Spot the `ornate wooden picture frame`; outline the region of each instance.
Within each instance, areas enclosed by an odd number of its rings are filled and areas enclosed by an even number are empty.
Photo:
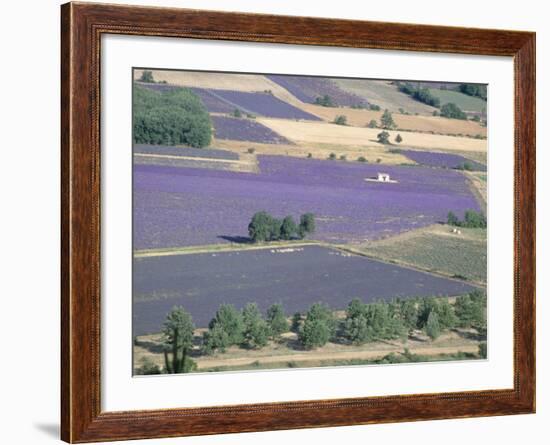
[[[535,412],[535,33],[311,18],[83,3],[69,3],[62,6],[61,87],[61,170],[62,234],[61,257],[61,327],[62,331],[61,438],[70,443],[288,429],[528,413]],[[362,48],[502,56],[513,57],[515,74],[515,120],[514,323],[514,389],[287,402],[123,412],[102,412],[100,400],[101,331],[100,326],[101,287],[100,264],[100,162],[100,80],[101,36],[112,34]]]

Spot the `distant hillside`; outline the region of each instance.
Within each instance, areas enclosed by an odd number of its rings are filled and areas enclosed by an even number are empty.
[[[334,82],[342,89],[348,92],[359,96],[370,102],[380,106],[382,110],[388,109],[393,112],[398,112],[400,108],[412,114],[418,113],[425,115],[430,115],[437,109],[412,99],[407,95],[398,91],[397,87],[389,81],[383,80],[349,79],[335,79]]]

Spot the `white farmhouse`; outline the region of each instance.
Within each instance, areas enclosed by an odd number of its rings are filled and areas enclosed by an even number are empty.
[[[397,183],[399,181],[392,179],[391,179],[390,175],[387,173],[378,172],[376,177],[365,178],[366,181],[373,182],[393,183]]]

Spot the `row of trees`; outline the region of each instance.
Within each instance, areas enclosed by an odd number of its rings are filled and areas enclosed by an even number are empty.
[[[482,212],[478,212],[474,210],[467,210],[464,215],[464,219],[460,220],[454,212],[450,211],[447,217],[447,224],[458,227],[473,228],[487,228],[487,221],[485,216]]]
[[[430,92],[428,88],[419,88],[408,82],[403,83],[399,83],[398,86],[399,91],[411,96],[413,98],[428,105],[438,108],[440,107],[440,99],[435,96]]]
[[[209,114],[198,97],[188,89],[180,88],[164,92],[157,92],[135,84],[133,98],[133,130],[135,143],[140,144],[167,145],[188,145],[194,147],[204,147],[210,145],[212,134],[212,126]]]
[[[255,303],[249,303],[240,311],[230,304],[221,304],[202,337],[200,353],[209,355],[218,352],[224,352],[233,345],[249,349],[258,349],[266,346],[270,340],[279,341],[283,333],[291,331],[295,332],[301,345],[306,349],[320,348],[330,341],[359,345],[369,342],[405,338],[416,330],[422,330],[434,340],[445,330],[458,327],[476,329],[481,335],[486,335],[486,294],[480,291],[474,291],[457,298],[453,305],[445,298],[428,297],[366,303],[358,299],[352,300],[346,309],[344,318],[338,318],[333,310],[323,303],[314,303],[305,314],[295,313],[289,321],[281,304],[274,304],[268,308],[264,317]],[[163,330],[164,373],[187,373],[196,369],[196,364],[191,357],[195,327],[191,316],[182,306],[175,306],[167,316]],[[160,373],[158,366],[148,366],[140,373]]]
[[[260,242],[297,239],[302,239],[315,232],[315,216],[311,213],[306,213],[301,215],[299,223],[296,223],[290,214],[281,220],[276,218],[263,210],[254,214],[248,226],[248,231],[250,239],[254,242]]]

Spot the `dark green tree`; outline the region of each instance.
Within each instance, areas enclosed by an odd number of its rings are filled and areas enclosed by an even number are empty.
[[[192,359],[188,356],[188,352],[192,346],[193,342],[193,334],[195,327],[192,320],[191,315],[186,312],[184,308],[176,305],[168,315],[164,323],[163,333],[165,368],[167,373],[172,374],[189,372],[195,369],[196,365]]]
[[[395,142],[397,143],[401,143],[403,139],[402,138],[400,134],[397,134],[396,138],[395,136]]]
[[[209,329],[213,329],[217,326],[227,334],[229,341],[229,345],[241,344],[243,342],[244,330],[244,326],[241,313],[232,305],[228,304],[222,304],[217,311],[214,317],[209,324]]]
[[[458,325],[465,328],[470,327],[477,329],[483,332],[486,330],[487,323],[486,316],[486,294],[480,291],[474,291],[468,294],[457,298],[454,306],[456,315],[458,318]]]
[[[334,107],[336,106],[332,100],[332,99],[328,94],[327,96],[326,94],[321,97],[317,97],[315,100],[315,104],[320,105],[326,107]]]
[[[311,234],[315,232],[316,227],[314,214],[310,213],[306,213],[300,216],[300,222],[298,226],[298,236],[302,239]]]
[[[155,82],[152,71],[144,70],[142,73],[140,78],[138,79],[142,82],[147,83],[155,83]]]
[[[272,229],[273,225],[273,218],[266,211],[261,211],[254,214],[250,223],[248,227],[249,237],[255,242],[262,242],[269,241],[271,238]]]
[[[460,225],[459,224],[459,220],[455,213],[451,211],[449,211],[447,217],[447,224],[454,226]]]
[[[441,107],[440,115],[443,117],[454,119],[466,120],[467,116],[456,104],[452,103],[447,103]]]
[[[299,333],[299,339],[306,349],[311,349],[325,345],[334,335],[336,331],[336,322],[331,310],[325,305],[321,303],[316,303],[311,306],[301,327]]]
[[[285,240],[289,240],[296,236],[298,227],[291,215],[284,217],[280,230],[280,235],[281,239]]]
[[[338,125],[343,125],[343,126],[347,125],[347,117],[344,115],[337,115],[334,120],[333,122]]]
[[[396,126],[391,113],[387,108],[382,115],[380,120],[381,124],[381,127],[385,129],[391,129],[396,128]]]
[[[435,310],[432,310],[429,315],[427,321],[425,329],[428,336],[433,340],[439,337],[441,333],[441,331],[438,314]]]
[[[382,144],[388,144],[390,135],[387,131],[383,131],[377,135],[378,142]]]
[[[225,352],[228,347],[232,345],[232,343],[229,335],[224,329],[222,325],[217,323],[203,333],[203,340],[202,349],[204,353],[210,355],[217,351]]]
[[[267,313],[267,322],[270,328],[273,337],[278,337],[285,332],[289,331],[289,324],[285,315],[283,308],[281,304],[273,304],[268,308]]]
[[[244,330],[244,344],[250,348],[260,348],[267,345],[270,334],[270,329],[268,324],[262,317],[256,303],[249,303],[243,308],[242,315]]]
[[[369,128],[377,128],[378,126],[377,121],[373,119],[367,124],[368,129]]]
[[[236,110],[235,108],[232,114],[235,118],[241,118],[242,116],[242,111],[241,113],[240,109],[236,108]]]

